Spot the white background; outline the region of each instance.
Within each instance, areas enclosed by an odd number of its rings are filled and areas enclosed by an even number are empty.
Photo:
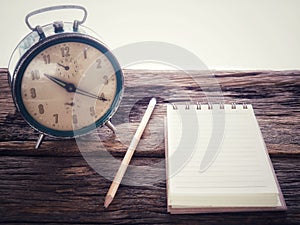
[[[300,1],[296,0],[191,0],[172,1],[156,0],[130,0],[126,1],[108,0],[45,0],[41,1],[37,0],[0,0],[1,42],[0,67],[7,67],[10,56],[15,46],[29,31],[24,22],[24,18],[29,11],[48,6],[62,4],[78,4],[84,6],[88,10],[89,14],[85,25],[91,28],[101,35],[108,46],[112,49],[134,42],[143,41],[162,41],[178,45],[194,53],[211,69],[266,69],[281,70],[300,69]],[[79,18],[82,14],[67,10],[64,14],[58,12],[50,13],[45,16],[35,16],[31,22],[43,25],[61,19],[70,21],[75,17]]]

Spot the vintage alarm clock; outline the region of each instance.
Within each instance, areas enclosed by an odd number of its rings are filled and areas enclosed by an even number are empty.
[[[29,125],[41,133],[35,148],[40,145],[45,135],[63,138],[70,138],[85,134],[101,126],[106,125],[114,132],[114,127],[109,120],[116,111],[120,103],[123,91],[123,75],[119,63],[110,50],[100,41],[96,38],[92,30],[81,25],[85,22],[87,15],[86,9],[80,6],[67,5],[44,8],[32,12],[27,15],[25,20],[27,25],[32,31],[18,45],[12,55],[9,65],[9,78],[13,99],[17,108]],[[70,22],[54,22],[48,25],[32,27],[29,21],[30,16],[58,9],[75,9],[83,11],[83,19]]]

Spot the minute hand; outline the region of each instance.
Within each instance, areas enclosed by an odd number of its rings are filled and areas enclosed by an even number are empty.
[[[104,101],[107,101],[107,99],[103,97],[99,96],[96,95],[83,90],[78,88],[76,88],[76,93],[89,97]]]

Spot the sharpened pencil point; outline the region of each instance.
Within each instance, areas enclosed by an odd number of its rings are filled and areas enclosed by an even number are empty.
[[[107,195],[105,199],[104,206],[106,208],[109,206],[113,199],[111,195]]]

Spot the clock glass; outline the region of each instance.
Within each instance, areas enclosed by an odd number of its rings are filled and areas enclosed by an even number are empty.
[[[83,134],[103,124],[108,121],[116,109],[120,101],[123,83],[123,76],[117,61],[109,50],[101,43],[88,36],[82,35],[65,35],[59,38],[47,38],[40,42],[25,54],[18,67],[18,74],[15,80],[15,98],[18,106],[25,119],[34,127],[40,131],[54,136],[67,137]]]

